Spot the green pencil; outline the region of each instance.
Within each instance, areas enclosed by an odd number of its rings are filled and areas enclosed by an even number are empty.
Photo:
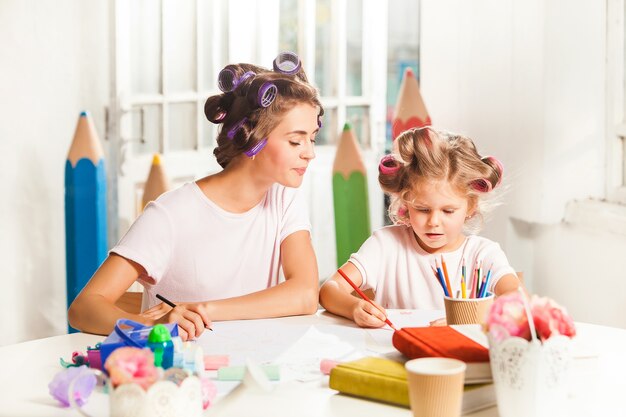
[[[357,251],[370,234],[370,225],[366,170],[358,143],[350,125],[346,123],[339,141],[333,167],[333,190],[335,221],[337,262],[338,267],[342,265],[347,261],[351,254]]]

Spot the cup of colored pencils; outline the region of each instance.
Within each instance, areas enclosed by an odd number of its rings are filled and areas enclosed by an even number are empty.
[[[446,313],[446,320],[448,325],[463,324],[485,324],[487,314],[494,300],[494,297],[492,293],[487,293],[484,297],[478,298],[455,298],[444,296],[444,305]]]

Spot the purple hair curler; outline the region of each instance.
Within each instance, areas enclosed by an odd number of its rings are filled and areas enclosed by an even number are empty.
[[[391,175],[396,173],[400,169],[399,165],[391,153],[387,155],[383,156],[379,164],[379,172],[384,175]]]
[[[257,98],[257,102],[260,106],[265,108],[269,106],[273,102],[276,97],[278,91],[276,86],[272,83],[266,82],[259,88]]]
[[[278,72],[288,75],[293,75],[299,72],[301,68],[301,62],[298,56],[294,53],[289,51],[285,51],[280,53],[273,61],[273,69]]]
[[[237,87],[240,84],[248,78],[256,75],[254,72],[250,71],[244,73],[241,77],[237,79],[235,72],[231,69],[227,67],[221,70],[218,76],[218,87],[222,92],[226,93],[234,91]]]
[[[232,91],[236,87],[237,83],[236,75],[234,71],[228,68],[223,68],[220,72],[218,76],[218,87],[222,92],[226,93]]]
[[[268,139],[266,138],[259,142],[249,150],[244,153],[249,157],[252,157],[259,153],[265,146],[267,143]]]
[[[237,132],[247,121],[247,117],[245,117],[242,119],[233,126],[227,133],[227,137],[232,140]]]
[[[321,117],[318,116],[318,121],[317,119],[318,124],[318,128],[320,129],[322,128],[322,124]]]

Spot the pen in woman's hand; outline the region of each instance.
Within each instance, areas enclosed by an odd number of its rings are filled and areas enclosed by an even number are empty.
[[[174,308],[176,307],[176,304],[159,294],[156,294],[156,298],[160,300],[171,307]],[[213,331],[213,329],[211,327],[207,326],[204,327],[208,329],[211,331]]]

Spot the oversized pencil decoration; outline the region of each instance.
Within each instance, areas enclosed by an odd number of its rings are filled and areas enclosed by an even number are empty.
[[[167,177],[162,164],[161,157],[158,153],[154,154],[152,163],[148,177],[145,184],[142,200],[142,210],[151,201],[155,200],[163,193],[170,189],[170,183],[168,177]]]
[[[366,170],[358,143],[350,125],[346,123],[340,138],[333,166],[333,193],[335,222],[337,262],[338,266],[342,265],[352,253],[356,252],[370,234],[369,208],[367,187]]]
[[[431,120],[423,100],[420,93],[418,82],[412,70],[408,67],[404,73],[398,97],[394,111],[392,125],[392,137],[394,141],[399,134],[406,130],[411,128],[427,126],[431,125]]]
[[[106,200],[107,186],[103,151],[94,126],[87,112],[81,112],[65,166],[65,215],[66,237],[66,265],[67,275],[66,283],[68,307],[106,257],[107,253],[107,205]]]

